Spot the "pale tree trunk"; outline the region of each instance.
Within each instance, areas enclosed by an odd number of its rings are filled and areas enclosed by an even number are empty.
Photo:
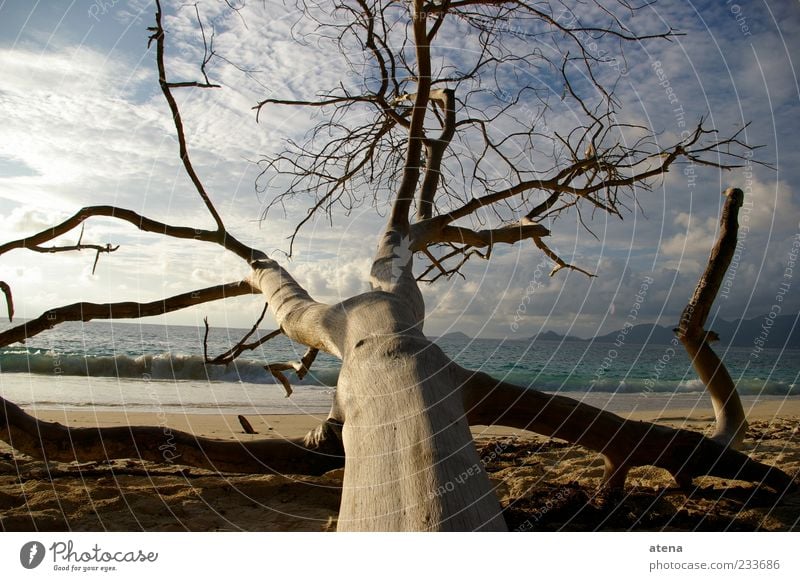
[[[336,394],[337,417],[345,423],[341,434],[346,457],[341,509],[338,521],[338,530],[505,530],[500,506],[477,454],[448,358],[421,333],[424,303],[411,271],[410,240],[391,228],[384,234],[373,264],[371,282],[374,290],[329,307],[313,301],[282,268],[272,261],[256,260],[250,282],[264,294],[277,321],[289,337],[341,357],[342,363]]]
[[[708,260],[707,266],[697,285],[694,293],[682,314],[677,334],[684,346],[696,372],[706,387],[711,399],[716,422],[713,439],[736,448],[740,447],[743,442],[748,426],[742,404],[734,383],[724,364],[710,346],[710,342],[718,337],[712,332],[707,332],[704,327],[711,308],[732,258],[737,244],[738,212],[743,202],[743,192],[739,189],[730,188],[722,194],[726,197],[721,215],[719,234]]]
[[[409,332],[397,335],[372,334],[359,341],[345,354],[337,396],[344,411],[343,443],[346,453],[344,486],[338,525],[339,530],[504,530],[505,526],[498,502],[477,454],[453,376],[443,353],[421,335]],[[353,323],[378,323],[379,318],[370,318]],[[382,309],[373,305],[372,312],[380,318]]]

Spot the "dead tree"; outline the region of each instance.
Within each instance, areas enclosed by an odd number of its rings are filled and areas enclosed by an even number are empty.
[[[701,121],[682,141],[664,149],[647,129],[616,122],[614,95],[598,80],[595,68],[606,60],[592,45],[669,39],[671,32],[639,37],[609,10],[601,11],[602,22],[587,24],[576,14],[551,11],[546,4],[468,0],[391,2],[341,0],[322,7],[297,3],[305,18],[314,18],[316,30],[339,47],[363,75],[360,83],[342,84],[312,100],[267,98],[255,108],[299,106],[322,107],[323,120],[307,141],[263,161],[264,179],[289,177],[283,196],[312,195],[311,212],[298,223],[298,229],[316,213],[370,202],[363,194],[389,201],[391,207],[372,262],[369,291],[330,305],[315,300],[277,261],[239,241],[223,222],[191,161],[173,89],[214,87],[211,82],[170,81],[164,57],[167,35],[159,2],[150,41],[154,43],[159,82],[177,131],[180,160],[215,224],[213,230],[168,224],[122,208],[89,205],[53,228],[0,246],[0,255],[15,249],[35,250],[96,216],[112,217],[157,235],[215,243],[245,261],[252,271],[247,279],[149,303],[77,304],[53,309],[40,318],[0,333],[0,346],[23,340],[62,321],[147,316],[251,292],[262,295],[281,332],[310,350],[301,362],[266,364],[269,373],[307,369],[318,350],[342,360],[335,400],[327,420],[304,439],[221,442],[178,433],[168,459],[153,428],[70,428],[36,420],[8,401],[0,408],[0,436],[18,450],[51,460],[86,460],[113,457],[135,457],[244,472],[318,473],[345,465],[338,530],[505,530],[500,506],[480,462],[469,428],[470,424],[497,424],[530,430],[586,446],[605,456],[607,486],[622,486],[629,467],[651,465],[666,469],[682,484],[701,474],[749,480],[782,490],[793,482],[788,475],[696,433],[628,420],[570,399],[513,385],[456,365],[423,332],[425,305],[417,278],[435,279],[453,274],[473,255],[487,256],[496,245],[529,241],[554,261],[555,269],[572,267],[546,245],[546,221],[573,211],[581,220],[585,209],[618,214],[679,159],[732,168],[749,147],[737,137],[720,138]],[[505,70],[533,64],[549,67],[550,76],[561,81],[563,98],[584,121],[569,130],[544,124],[548,89],[524,80],[504,87]],[[452,34],[472,35],[477,45],[470,62],[443,64],[435,40]],[[517,118],[517,130],[499,137],[494,126]],[[226,361],[246,349],[247,336],[240,346],[219,357]],[[427,258],[420,275],[413,273],[416,254]],[[352,125],[347,114],[367,122]],[[12,288],[2,286],[10,304]],[[548,47],[531,39],[550,39]]]
[[[703,329],[737,245],[738,213],[743,203],[744,193],[739,189],[731,188],[722,193],[726,198],[723,206],[718,237],[709,257],[707,267],[699,280],[694,293],[683,312],[676,332],[692,362],[693,366],[709,392],[715,414],[716,428],[712,438],[732,447],[741,447],[748,426],[740,398],[727,368],[710,346],[711,342],[718,340],[716,333]]]

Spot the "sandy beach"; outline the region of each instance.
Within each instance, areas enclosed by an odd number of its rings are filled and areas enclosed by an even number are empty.
[[[201,469],[143,463],[134,459],[85,464],[45,463],[14,452],[6,443],[0,443],[0,529],[8,531],[224,531],[334,531],[343,470],[335,470],[321,476],[215,474]],[[522,431],[498,427],[474,426],[476,444],[501,501],[510,529],[522,531],[563,530],[642,530],[783,531],[800,529],[800,492],[778,495],[744,482],[701,477],[691,489],[679,489],[665,471],[651,467],[632,469],[624,498],[610,508],[595,495],[604,464],[597,454],[575,445]],[[135,413],[49,410],[35,412],[39,418],[72,426],[158,425],[213,438],[241,440],[269,437],[300,437],[324,418],[308,415],[277,415],[247,416],[258,435],[245,435],[235,415]],[[745,400],[750,426],[744,452],[796,476],[800,471],[800,401],[794,398],[778,398],[765,401]],[[656,413],[642,411],[623,415],[639,420],[656,420],[664,424],[709,433],[712,418],[710,409],[668,409]]]

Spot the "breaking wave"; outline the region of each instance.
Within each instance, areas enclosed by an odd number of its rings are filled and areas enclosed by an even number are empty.
[[[206,364],[201,356],[169,353],[134,356],[124,354],[104,355],[67,354],[35,349],[11,349],[0,351],[0,373],[28,373],[46,376],[83,376],[166,381],[185,380],[255,384],[274,384],[279,382],[263,368],[264,362],[240,359],[226,366]],[[500,379],[539,390],[553,392],[639,393],[686,394],[703,392],[705,388],[699,378],[685,379],[681,376],[654,378],[633,377],[617,378],[607,376],[600,379],[578,373],[546,373],[530,370],[518,366],[508,371],[485,370]],[[737,381],[737,389],[741,395],[800,395],[797,383],[769,378],[747,377]],[[293,385],[335,387],[340,369],[333,363],[318,360],[306,378],[300,382],[290,371],[287,376]]]
[[[179,380],[190,380],[268,384],[278,382],[259,362],[245,359],[240,359],[228,365],[208,365],[201,356],[166,353],[155,355],[148,354],[135,357],[121,354],[111,356],[103,355],[64,354],[50,351],[7,350],[0,352],[0,373],[27,373],[53,376],[64,375],[174,381]],[[293,383],[308,385],[335,386],[338,376],[338,369],[327,369],[323,368],[311,371],[302,382],[290,377]]]
[[[539,373],[526,373],[521,370],[515,370],[501,375],[491,373],[503,380],[546,392],[585,392],[635,394],[649,393],[658,394],[679,394],[702,393],[706,389],[701,380],[696,378],[690,379],[668,378],[659,379],[645,378],[614,378],[608,377],[600,379],[575,373],[562,376]],[[800,389],[796,383],[762,378],[743,378],[737,381],[737,390],[742,395],[774,395],[779,396],[800,395]]]

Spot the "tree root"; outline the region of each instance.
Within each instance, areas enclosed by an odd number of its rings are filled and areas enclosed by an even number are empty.
[[[705,475],[753,482],[765,485],[779,492],[796,486],[794,479],[780,469],[760,463],[725,445],[694,432],[644,422],[627,420],[616,415],[565,397],[547,394],[497,380],[485,374],[461,369],[462,393],[470,425],[501,425],[528,430],[576,443],[603,454],[606,463],[604,486],[612,488],[622,487],[629,468],[650,465],[668,470],[680,486],[690,485],[694,478]]]

